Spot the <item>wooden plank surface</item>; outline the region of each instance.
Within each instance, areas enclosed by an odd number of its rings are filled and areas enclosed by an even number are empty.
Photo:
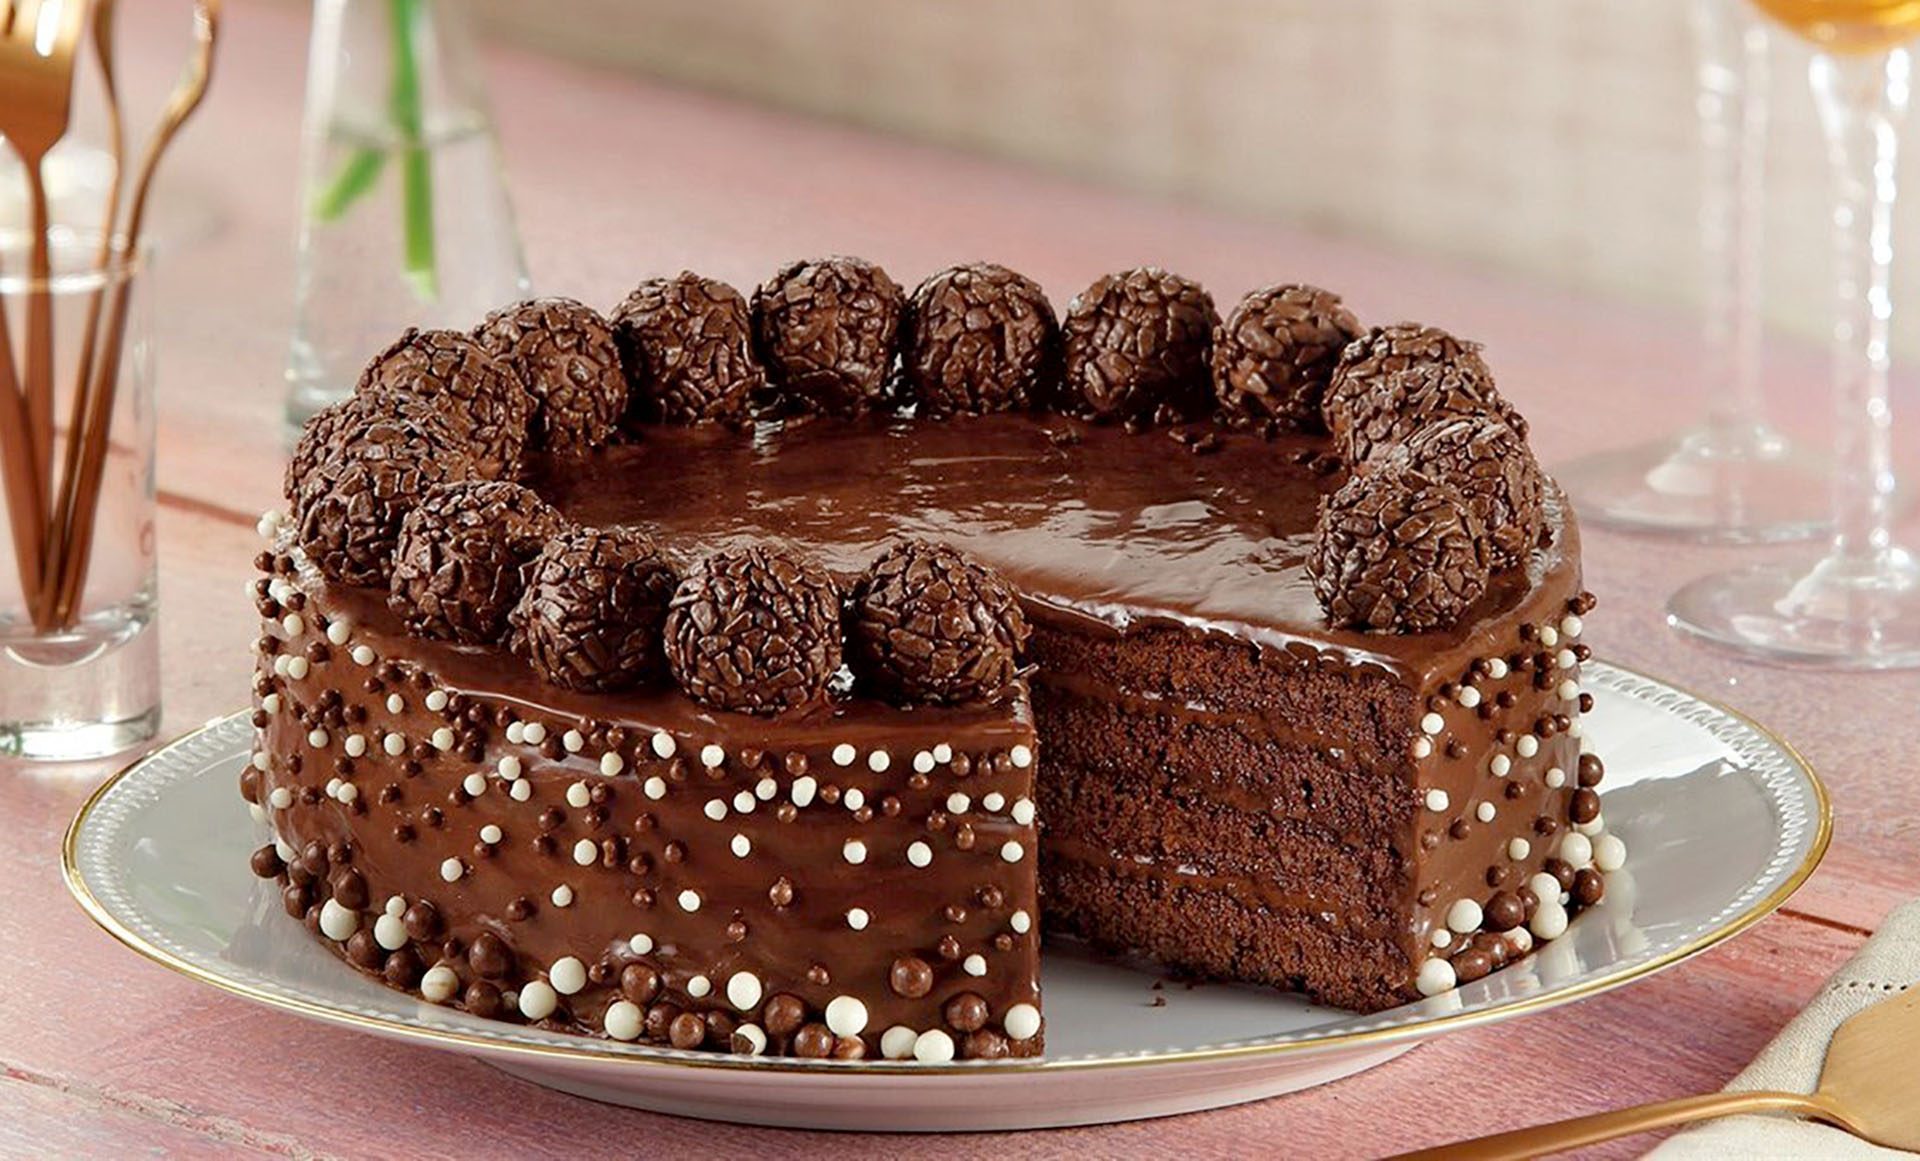
[[[1207,215],[528,58],[496,55],[492,75],[526,240],[540,289],[608,305],[641,276],[689,265],[747,286],[788,256],[838,251],[870,254],[907,282],[948,261],[990,256],[1033,272],[1062,300],[1103,269],[1153,260],[1192,272],[1226,298],[1275,278],[1303,278],[1339,288],[1367,318],[1425,317],[1484,340],[1504,386],[1531,418],[1546,462],[1670,422],[1697,355],[1687,319],[1556,294],[1481,272],[1417,262],[1256,222]],[[1896,902],[1920,891],[1920,779],[1911,775],[1920,677],[1811,675],[1740,664],[1676,639],[1661,626],[1660,603],[1679,580],[1752,554],[1673,547],[1595,533],[1587,545],[1591,586],[1604,597],[1589,634],[1600,653],[1720,698],[1776,728],[1826,774],[1840,818],[1829,863],[1786,912],[1728,946],[1630,989],[1514,1023],[1448,1037],[1359,1078],[1292,1097],[1174,1121],[995,1138],[990,1148],[1031,1155],[1241,1155],[1282,1139],[1304,1155],[1363,1156],[1645,1099],[1717,1087],[1785,1022]],[[0,855],[0,944],[9,950],[0,1019],[0,1155],[265,1152],[292,1155],[616,1155],[651,1149],[748,1156],[811,1148],[843,1155],[970,1155],[987,1143],[967,1138],[896,1139],[773,1133],[611,1109],[546,1092],[463,1059],[311,1025],[190,984],[119,949],[67,902],[58,880],[57,837],[97,771],[56,776],[0,769],[0,811],[11,831]],[[212,225],[172,239],[160,263],[163,649],[170,730],[185,729],[244,703],[251,623],[241,592],[255,547],[252,518],[277,492],[279,377],[289,313],[294,154],[304,22],[279,7],[241,8],[212,102],[175,157],[166,223]],[[131,84],[170,77],[160,5],[128,7]],[[1797,419],[1820,413],[1822,361],[1810,351],[1775,349],[1771,372]]]

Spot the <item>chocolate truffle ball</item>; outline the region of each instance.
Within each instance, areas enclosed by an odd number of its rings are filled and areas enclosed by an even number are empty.
[[[548,683],[571,689],[600,692],[623,689],[657,677],[664,671],[661,637],[667,606],[678,579],[651,537],[639,530],[576,528],[552,537],[531,566],[526,591],[511,616],[513,646]]]
[[[410,329],[366,366],[355,388],[357,394],[389,391],[433,403],[459,434],[480,478],[511,479],[519,477],[535,400],[515,369],[491,355],[470,336],[456,331]]]
[[[1490,564],[1495,570],[1518,566],[1539,540],[1544,522],[1544,475],[1526,442],[1504,423],[1492,416],[1480,415],[1442,420],[1415,433],[1405,447],[1413,468],[1458,488],[1485,532]]]
[[[389,606],[415,634],[469,645],[500,641],[507,629],[509,613],[523,594],[525,569],[551,537],[566,527],[561,515],[528,488],[502,481],[468,481],[437,486],[428,491],[402,524],[391,580]]]
[[[1459,489],[1414,470],[1404,459],[1394,459],[1357,475],[1323,501],[1308,565],[1319,600],[1333,626],[1396,633],[1426,632],[1451,626],[1484,593],[1488,577],[1482,530]]]
[[[628,386],[611,327],[595,309],[573,299],[552,297],[525,301],[493,312],[474,333],[480,344],[518,374],[536,403],[527,442],[559,456],[577,457],[606,444],[627,406]]]
[[[1003,693],[1015,677],[1030,630],[1013,590],[998,574],[950,546],[909,539],[888,549],[861,576],[851,594],[848,622],[849,660],[859,681],[869,682],[890,700],[900,703],[958,704],[989,701]]]
[[[1213,384],[1224,414],[1235,425],[1270,425],[1279,431],[1320,431],[1322,398],[1343,350],[1362,333],[1358,320],[1336,294],[1310,285],[1282,284],[1251,292],[1237,305],[1215,335],[1212,356]]]
[[[781,548],[756,546],[714,553],[696,565],[672,596],[665,626],[665,650],[671,672],[688,695],[713,708],[771,716],[821,697],[841,663],[840,593],[829,575],[817,566]]]
[[[613,312],[611,319],[629,386],[629,401],[625,425],[659,422],[689,424],[706,421],[733,423],[745,421],[751,399],[765,392],[765,377],[751,350],[750,312],[746,300],[731,285],[684,271],[672,278],[654,278],[641,283]]]
[[[1096,419],[1169,422],[1204,414],[1212,397],[1209,366],[1212,336],[1220,321],[1210,295],[1196,282],[1150,266],[1103,276],[1072,301],[1063,322],[1067,407]]]
[[[1375,383],[1371,389],[1343,410],[1346,420],[1334,437],[1336,449],[1349,465],[1356,467],[1378,457],[1395,453],[1423,429],[1457,418],[1491,418],[1508,426],[1518,436],[1524,437],[1525,422],[1487,381],[1463,366],[1430,364],[1410,367]]]
[[[754,293],[751,309],[756,348],[783,414],[857,415],[886,405],[905,297],[901,288],[877,265],[855,257],[833,257],[787,264]]]
[[[916,288],[908,305],[901,367],[907,391],[927,414],[978,414],[1032,408],[1053,392],[1060,374],[1060,333],[1054,310],[1037,283],[1007,268],[988,262],[953,266],[932,275]]]
[[[427,489],[443,482],[472,478],[477,472],[440,408],[432,408],[412,417],[371,418],[357,413],[334,427],[329,437],[334,447],[300,483],[292,509],[300,545],[314,565],[329,579],[349,585],[386,585],[403,520]]]

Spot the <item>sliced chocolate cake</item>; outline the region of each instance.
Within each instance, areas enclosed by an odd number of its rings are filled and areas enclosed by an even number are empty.
[[[289,474],[290,514],[269,518],[256,701],[261,743],[241,790],[274,831],[254,870],[280,882],[286,907],[356,966],[436,1003],[570,1031],[732,1052],[944,1061],[1042,1052],[1040,930],[1208,978],[1266,983],[1360,1010],[1387,1008],[1486,974],[1563,930],[1624,854],[1599,817],[1600,760],[1581,751],[1582,593],[1576,525],[1472,344],[1411,324],[1365,331],[1329,292],[1288,285],[1255,292],[1221,323],[1204,289],[1155,269],[1103,277],[1057,322],[1039,288],[1000,266],[952,267],[907,295],[872,263],[834,258],[786,267],[751,300],[693,274],[643,283],[606,324],[579,304],[523,303],[467,336],[413,335],[375,361],[355,398],[311,427]]]

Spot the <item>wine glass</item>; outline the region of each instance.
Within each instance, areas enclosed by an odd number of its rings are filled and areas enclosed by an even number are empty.
[[[1891,441],[1888,369],[1893,206],[1899,129],[1909,103],[1911,59],[1905,44],[1920,32],[1920,0],[1754,0],[1758,7],[1814,44],[1809,80],[1828,147],[1835,270],[1832,364],[1837,429],[1832,488],[1833,537],[1824,557],[1795,565],[1761,565],[1710,575],[1683,587],[1669,602],[1669,622],[1675,628],[1759,657],[1839,668],[1890,668],[1920,665],[1920,562],[1893,541],[1891,519],[1896,483]]]
[[[1739,0],[1695,0],[1691,13],[1696,45],[1698,85],[1696,105],[1704,164],[1699,211],[1705,300],[1702,383],[1708,406],[1703,421],[1684,431],[1632,447],[1595,453],[1556,468],[1555,476],[1573,499],[1584,522],[1628,532],[1665,534],[1700,542],[1735,544],[1780,542],[1816,537],[1830,527],[1824,497],[1827,465],[1791,443],[1766,420],[1761,378],[1762,235],[1770,44],[1767,26]]]

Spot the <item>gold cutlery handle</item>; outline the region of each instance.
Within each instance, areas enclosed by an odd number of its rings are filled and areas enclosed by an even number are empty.
[[[1852,1132],[1857,1132],[1823,1095],[1760,1091],[1731,1091],[1664,1101],[1505,1132],[1403,1155],[1401,1161],[1499,1161],[1528,1158],[1564,1151],[1664,1127],[1738,1114],[1769,1112],[1788,1112],[1830,1123]]]

